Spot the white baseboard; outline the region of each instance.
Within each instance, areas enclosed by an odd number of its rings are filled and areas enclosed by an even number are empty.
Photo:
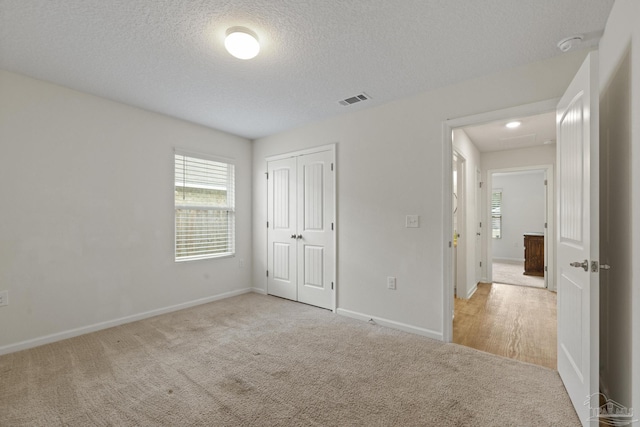
[[[265,289],[258,288],[252,287],[251,289],[250,287],[250,291],[256,293],[264,295],[267,295],[267,293]]]
[[[427,337],[436,340],[443,341],[443,333],[402,323],[361,313],[339,308],[336,311],[339,315],[367,322],[372,319],[376,324],[387,327]]]
[[[70,338],[136,321],[204,304],[211,302],[228,298],[251,292],[256,288],[245,288],[240,290],[232,291],[187,302],[120,318],[73,329],[44,336],[0,347],[0,355],[7,354],[36,347]]]
[[[475,285],[467,292],[467,299],[471,298],[473,295],[477,290],[477,284],[473,284]]]

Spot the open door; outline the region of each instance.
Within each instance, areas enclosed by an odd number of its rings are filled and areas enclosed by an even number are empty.
[[[599,103],[597,69],[597,53],[592,52],[587,57],[557,106],[557,162],[558,166],[557,245],[558,339],[558,370],[577,413],[583,425],[597,425],[597,416],[593,417],[591,407],[598,407],[597,399],[599,372],[599,278],[598,274],[599,240],[599,180],[598,107]],[[590,402],[594,396],[596,402]]]

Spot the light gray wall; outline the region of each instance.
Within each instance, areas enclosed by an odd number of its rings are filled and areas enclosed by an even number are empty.
[[[524,261],[524,252],[523,233],[528,232],[544,232],[545,214],[545,199],[546,193],[544,184],[545,176],[544,171],[533,171],[529,172],[518,172],[502,174],[493,174],[492,183],[493,190],[502,189],[502,239],[493,239],[492,256],[493,260],[511,260]]]
[[[3,148],[0,157],[0,198],[3,202],[0,226],[0,290],[9,290],[9,305],[0,309],[0,353],[55,340],[175,307],[248,290],[251,285],[251,144],[248,140],[0,70],[0,140]],[[174,263],[173,147],[231,158],[236,162],[237,216],[237,258],[178,263]],[[244,259],[244,268],[239,268],[238,259]]]
[[[437,338],[443,335],[443,278],[445,239],[450,241],[450,230],[443,230],[444,165],[443,122],[448,119],[472,115],[559,97],[563,93],[585,56],[586,52],[576,52],[426,93],[377,107],[346,114],[255,141],[254,148],[254,286],[266,290],[266,186],[264,178],[266,156],[337,142],[337,239],[338,243],[337,296],[339,312],[369,318],[387,319],[397,326]],[[404,228],[406,214],[419,214],[421,227],[416,229]],[[391,291],[386,288],[386,276],[397,276],[397,291]]]
[[[640,248],[640,150],[636,149],[640,144],[640,3],[636,0],[617,0],[613,7],[600,43],[601,137],[601,154],[603,161],[601,195],[603,220],[601,224],[601,260],[612,265],[610,272],[600,272],[602,308],[601,355],[603,367],[601,374],[604,388],[610,398],[637,411],[640,406],[640,309],[640,265],[637,261]]]

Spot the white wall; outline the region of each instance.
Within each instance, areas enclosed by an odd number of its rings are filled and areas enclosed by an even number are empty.
[[[416,332],[439,338],[443,331],[443,274],[445,239],[450,239],[450,230],[443,229],[444,165],[443,123],[446,119],[466,116],[559,97],[564,91],[587,52],[575,52],[537,63],[472,80],[377,107],[329,119],[256,141],[254,145],[254,286],[266,289],[266,187],[264,176],[266,156],[336,142],[337,148],[338,247],[337,296],[340,312],[393,321],[398,328],[408,326]],[[419,214],[421,227],[417,229],[404,228],[406,214]],[[386,288],[386,276],[397,276],[397,291],[391,291]]]
[[[476,257],[475,238],[479,221],[477,217],[477,204],[482,202],[477,199],[477,191],[478,185],[476,172],[480,167],[480,153],[477,148],[462,129],[454,129],[452,141],[454,150],[461,154],[465,161],[465,173],[462,175],[465,177],[464,208],[464,215],[466,218],[464,229],[465,233],[458,242],[458,252],[464,252],[464,275],[459,275],[458,296],[464,298],[470,297],[476,289],[478,281],[482,278],[476,276],[476,265],[481,261]]]
[[[546,193],[544,184],[545,176],[544,170],[533,171],[493,174],[492,182],[493,190],[502,189],[502,235],[500,239],[493,239],[492,256],[493,260],[511,260],[524,261],[524,248],[523,233],[528,232],[538,232],[543,233],[546,214],[545,210],[546,206],[545,201]]]
[[[2,211],[0,225],[0,290],[8,290],[10,305],[0,308],[0,354],[76,334],[176,305],[249,290],[251,283],[251,142],[245,139],[0,70],[0,171]],[[232,158],[236,161],[237,215],[237,258],[176,263],[173,257],[173,147]],[[238,267],[238,259],[244,259],[244,269]]]
[[[483,176],[486,180],[486,171],[491,170],[515,168],[544,165],[550,164],[555,166],[556,152],[556,144],[551,145],[493,152],[485,152],[481,153],[481,164],[483,172]]]
[[[601,259],[612,264],[610,272],[601,272],[601,295],[607,306],[604,311],[610,315],[604,318],[603,336],[601,355],[605,364],[602,374],[603,384],[609,393],[608,397],[628,407],[634,408],[637,415],[640,405],[640,309],[640,266],[637,261],[640,248],[640,151],[640,143],[640,3],[636,0],[616,0],[611,12],[600,44],[601,140],[602,153],[609,162],[608,168],[609,176],[605,176],[603,194],[609,204],[605,209],[607,222],[601,225],[602,241]]]

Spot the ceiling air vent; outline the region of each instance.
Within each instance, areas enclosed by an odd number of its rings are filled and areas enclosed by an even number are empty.
[[[359,102],[364,101],[371,99],[368,95],[363,92],[363,93],[338,101],[340,105],[345,106],[351,105]]]

